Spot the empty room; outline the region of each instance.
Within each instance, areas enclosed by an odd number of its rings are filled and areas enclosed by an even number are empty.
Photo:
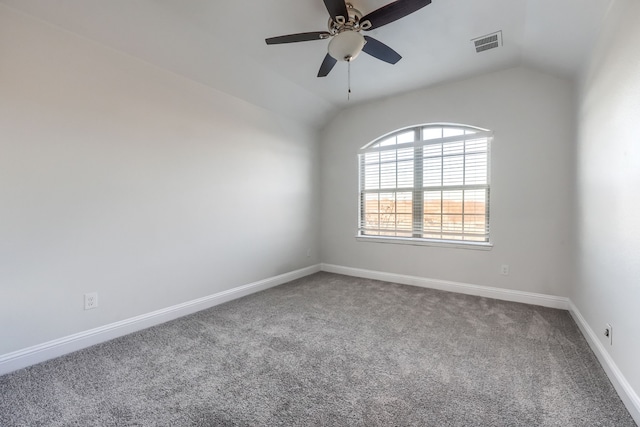
[[[214,0],[0,0],[0,426],[637,426],[640,422],[640,65],[640,0],[291,0],[246,2]]]

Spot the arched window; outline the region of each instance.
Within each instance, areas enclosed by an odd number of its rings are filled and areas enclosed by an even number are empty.
[[[402,129],[386,135],[368,144],[359,151],[360,200],[359,219],[359,236],[393,239],[466,243],[489,243],[490,149],[492,134],[489,130],[469,126],[444,124],[429,124]]]

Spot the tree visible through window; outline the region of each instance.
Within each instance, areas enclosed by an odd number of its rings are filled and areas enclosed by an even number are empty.
[[[397,131],[380,138],[364,147],[359,154],[360,192],[359,235],[449,241],[489,242],[489,200],[490,190],[489,173],[491,132],[470,126],[450,125],[424,125]]]

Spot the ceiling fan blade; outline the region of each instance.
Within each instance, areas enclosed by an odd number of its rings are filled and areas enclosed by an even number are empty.
[[[331,34],[325,31],[320,31],[318,32],[310,32],[293,34],[274,37],[265,39],[265,40],[268,45],[298,42],[317,40],[329,38]]]
[[[366,29],[369,30],[374,29],[390,23],[406,16],[430,4],[432,0],[398,0],[382,7],[364,16],[360,19],[360,23],[368,20],[371,24],[371,27]]]
[[[337,62],[338,61],[328,54],[327,54],[324,59],[321,66],[319,71],[317,77],[326,77],[336,64]]]
[[[344,0],[324,0],[324,3],[331,18],[335,20],[336,16],[341,16],[348,20],[348,14],[347,7]]]
[[[366,43],[362,50],[368,54],[374,57],[390,64],[395,64],[403,57],[385,44],[373,38],[368,36],[364,36]]]

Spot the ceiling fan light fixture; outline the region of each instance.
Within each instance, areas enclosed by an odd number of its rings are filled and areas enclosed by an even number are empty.
[[[335,59],[341,61],[351,61],[355,59],[362,50],[366,42],[364,37],[359,32],[353,31],[343,31],[332,38],[329,44],[328,49],[329,54]]]

